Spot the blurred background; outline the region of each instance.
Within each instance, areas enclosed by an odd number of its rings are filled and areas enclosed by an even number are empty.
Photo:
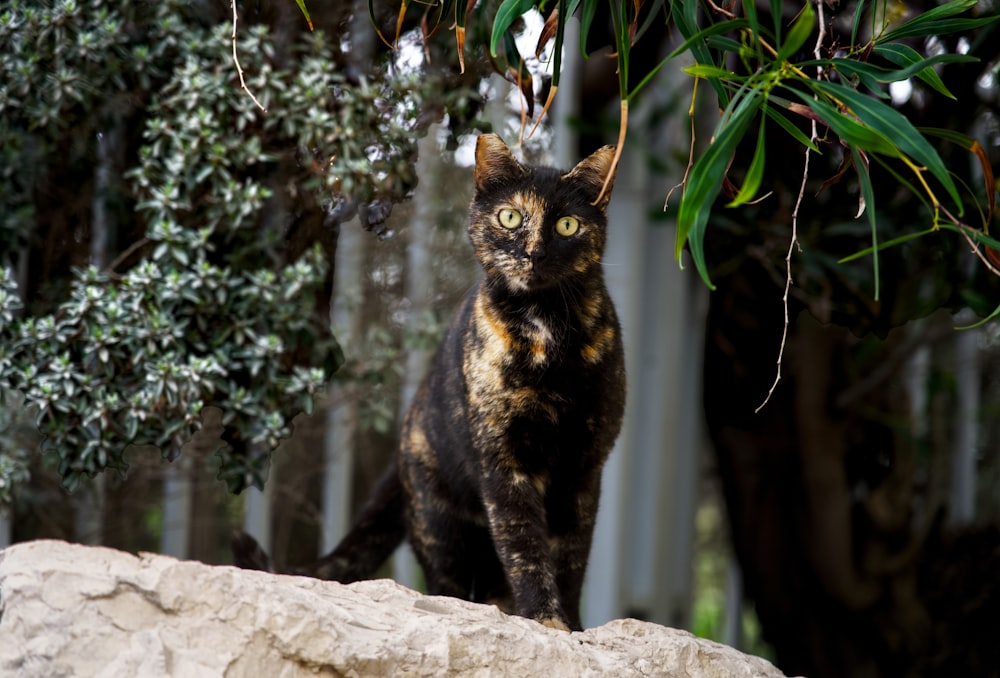
[[[618,136],[620,106],[609,11],[598,7],[581,55],[579,21],[567,21],[558,96],[537,132],[521,144],[523,116],[537,116],[550,91],[551,45],[534,55],[549,10],[520,15],[499,58],[486,58],[490,22],[499,3],[479,2],[468,20],[463,72],[448,23],[424,41],[426,7],[405,15],[397,51],[390,50],[399,8],[395,2],[308,1],[309,24],[295,1],[238,3],[235,40],[232,6],[223,2],[59,0],[45,4],[0,0],[0,511],[0,545],[52,537],[228,564],[231,531],[244,528],[260,540],[282,567],[308,562],[335,545],[393,452],[401,416],[454,309],[478,275],[464,231],[476,134],[496,130],[525,161],[566,167]],[[708,96],[695,97],[685,55],[664,66],[633,103],[610,211],[605,273],[623,325],[629,383],[626,423],[605,472],[601,509],[583,602],[585,627],[627,615],[683,628],[769,658],[791,676],[1000,676],[1000,328],[995,320],[966,330],[1000,304],[1000,280],[956,233],[930,232],[881,252],[878,302],[870,257],[839,261],[871,245],[871,227],[859,219],[859,182],[835,181],[846,153],[833,142],[812,156],[805,184],[802,148],[792,136],[769,135],[763,201],[713,213],[704,244],[715,290],[709,292],[685,254],[675,261],[676,205],[692,148],[706,147],[720,113]],[[922,54],[972,54],[980,60],[939,69],[954,99],[915,78],[883,94],[917,126],[954,130],[978,141],[981,162],[956,143],[938,148],[949,170],[986,207],[984,168],[997,162],[1000,44],[990,23],[907,43]],[[881,241],[925,229],[931,214],[888,167],[872,173]],[[849,40],[854,22],[915,17],[936,3],[827,4],[829,28]],[[681,41],[669,21],[649,21],[632,49],[630,78],[640,82]],[[799,185],[802,190],[784,344],[785,260]],[[383,572],[419,589],[420,571],[403,549]],[[742,182],[754,151],[755,129],[733,158],[728,177]],[[757,9],[790,24],[801,3],[758,3]],[[670,3],[649,2],[640,16],[667,16]],[[996,14],[994,2],[979,2],[973,17]]]

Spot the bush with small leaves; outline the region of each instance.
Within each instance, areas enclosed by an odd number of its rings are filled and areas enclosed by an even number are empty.
[[[266,460],[298,412],[311,410],[343,358],[329,327],[330,255],[340,223],[360,209],[373,226],[413,188],[418,112],[435,85],[431,80],[388,70],[350,81],[330,66],[342,44],[317,31],[280,45],[266,26],[248,24],[236,43],[249,86],[269,112],[261,112],[240,88],[230,53],[231,23],[194,15],[195,6],[173,0],[157,3],[58,0],[44,7],[14,0],[0,14],[0,144],[0,395],[21,394],[68,489],[109,467],[124,472],[126,447],[153,443],[170,459],[199,425],[204,406],[220,406],[226,430],[219,471],[233,492],[262,483]],[[52,208],[45,190],[63,190],[69,181],[85,195],[80,226],[57,232],[41,214]],[[44,251],[46,240],[56,241],[73,270],[53,264],[49,275],[31,275],[30,289],[17,289],[34,252]],[[0,426],[0,504],[26,475],[22,457],[9,452]],[[110,224],[104,251],[94,253],[101,218]],[[124,220],[105,217],[116,205]]]

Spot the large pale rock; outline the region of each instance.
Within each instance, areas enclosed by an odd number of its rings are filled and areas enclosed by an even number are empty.
[[[0,550],[0,675],[30,678],[176,676],[182,678],[226,676],[271,677],[300,676],[542,676],[546,678],[609,676],[768,677],[782,675],[770,663],[684,632],[634,620],[620,620],[573,635],[548,629],[530,620],[505,615],[495,608],[447,598],[423,596],[385,579],[349,585],[214,566],[145,553],[137,556],[110,549],[39,540]]]

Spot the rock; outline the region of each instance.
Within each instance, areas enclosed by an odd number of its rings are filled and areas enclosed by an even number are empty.
[[[53,540],[17,544],[0,552],[0,675],[30,678],[153,676],[203,677],[382,676],[616,676],[767,677],[783,675],[764,660],[678,630],[629,619],[573,634],[548,629],[530,620],[505,615],[496,608],[443,597],[424,596],[388,580],[360,582],[351,585],[216,566],[145,553],[137,556],[107,548],[80,546]]]

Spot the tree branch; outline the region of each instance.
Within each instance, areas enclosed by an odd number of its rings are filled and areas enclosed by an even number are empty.
[[[232,50],[233,60],[239,77],[241,88],[245,91],[260,110],[266,113],[266,109],[255,96],[245,83],[244,74],[238,59],[237,50],[237,12],[235,4],[236,0],[231,0],[232,14]]]
[[[783,297],[783,327],[778,356],[775,378],[764,399],[759,406],[755,409],[755,413],[759,413],[769,401],[781,378],[784,353],[787,340],[789,325],[789,306],[788,302],[792,279],[791,260],[793,252],[797,248],[801,251],[797,236],[797,223],[799,211],[804,195],[808,177],[811,154],[810,148],[806,146],[804,160],[803,173],[791,220],[792,231],[787,252],[785,257],[786,269],[786,276]],[[816,59],[821,60],[820,50],[826,36],[823,0],[818,0],[816,4],[818,8],[817,21],[819,31],[813,52]],[[816,121],[811,119],[811,130],[810,141],[814,146],[819,138]],[[818,67],[816,77],[821,80],[823,72],[822,67]]]

